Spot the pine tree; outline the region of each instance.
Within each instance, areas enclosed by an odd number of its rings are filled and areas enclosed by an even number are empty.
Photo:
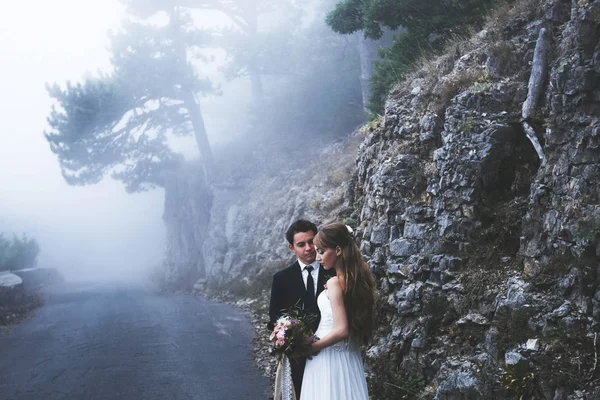
[[[375,72],[372,79],[372,95],[369,108],[373,114],[381,113],[388,90],[412,68],[416,60],[426,54],[440,49],[447,39],[454,35],[459,35],[465,32],[465,28],[482,21],[483,17],[497,3],[490,0],[343,0],[326,17],[327,24],[336,32],[342,34],[349,34],[360,31],[368,38],[377,39],[381,37],[385,28],[393,29],[404,28],[404,32],[396,38],[394,44],[389,48],[381,51],[382,61],[375,64]]]
[[[258,29],[258,17],[263,12],[272,10],[286,2],[279,0],[122,0],[129,12],[143,18],[147,18],[161,11],[169,13],[176,9],[181,8],[192,10],[214,10],[223,13],[234,23],[236,30],[223,29],[220,33],[219,38],[213,43],[228,51],[231,61],[227,67],[230,77],[248,76],[251,82],[253,98],[257,104],[261,104],[263,100],[263,86],[261,78],[265,64],[260,62],[261,49],[256,45],[263,42],[259,36]],[[234,42],[238,46],[231,46]]]
[[[127,23],[111,37],[112,64],[113,72],[88,78],[82,83],[73,84],[68,81],[64,89],[56,84],[46,86],[50,96],[56,100],[58,107],[54,106],[48,119],[50,129],[44,133],[52,151],[58,156],[63,175],[69,184],[80,185],[98,183],[108,172],[124,183],[128,192],[141,191],[164,184],[165,171],[176,168],[183,160],[182,156],[171,149],[168,140],[169,135],[183,136],[194,135],[199,148],[206,175],[210,180],[212,165],[212,156],[197,96],[215,92],[214,87],[208,79],[199,77],[188,56],[187,49],[201,41],[202,33],[192,29],[190,17],[184,14],[174,13],[166,27],[157,27],[134,22]]]

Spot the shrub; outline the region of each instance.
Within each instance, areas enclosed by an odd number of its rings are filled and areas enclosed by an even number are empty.
[[[40,249],[36,240],[25,235],[20,238],[16,236],[13,237],[12,241],[7,239],[0,233],[0,271],[11,270],[18,270],[35,266]]]

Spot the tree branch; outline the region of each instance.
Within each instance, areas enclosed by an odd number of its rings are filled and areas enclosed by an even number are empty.
[[[546,59],[550,40],[546,28],[541,28],[539,34],[536,44],[528,87],[528,94],[522,108],[522,117],[521,122],[527,136],[536,151],[541,162],[541,166],[546,165],[546,158],[541,145],[533,129],[527,120],[534,114],[538,104],[539,99],[543,91],[543,86],[547,71]]]

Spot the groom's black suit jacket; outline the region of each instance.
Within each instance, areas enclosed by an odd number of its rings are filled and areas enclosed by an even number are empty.
[[[317,317],[311,326],[313,333],[317,329],[320,319],[320,314],[317,306],[316,299],[323,290],[327,279],[325,271],[322,267],[319,270],[316,295],[312,304],[308,304],[306,300],[307,293],[299,263],[297,261],[287,268],[276,273],[273,277],[271,292],[268,329],[272,331],[275,323],[280,316],[295,305],[304,306],[305,311],[314,313]],[[302,357],[291,359],[291,366],[292,378],[297,398],[299,398],[301,393],[301,387],[306,359]]]
[[[271,292],[268,329],[272,330],[276,321],[281,315],[300,301],[299,306],[304,305],[304,309],[309,312],[315,313],[317,317],[311,328],[315,331],[318,326],[320,318],[320,314],[316,303],[316,299],[323,290],[326,279],[326,275],[325,270],[321,267],[319,271],[316,295],[315,300],[312,304],[306,304],[307,291],[303,279],[299,263],[297,261],[287,268],[276,273],[273,277]]]

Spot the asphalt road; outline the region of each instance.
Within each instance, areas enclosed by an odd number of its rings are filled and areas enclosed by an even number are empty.
[[[253,334],[252,328],[242,312],[232,306],[214,303],[188,295],[162,294],[135,285],[123,284],[79,284],[67,285],[48,294],[47,302],[30,319],[10,329],[6,335],[0,337],[0,399],[20,400],[97,399],[174,399],[221,400],[267,399],[268,382],[253,364],[251,342]]]

